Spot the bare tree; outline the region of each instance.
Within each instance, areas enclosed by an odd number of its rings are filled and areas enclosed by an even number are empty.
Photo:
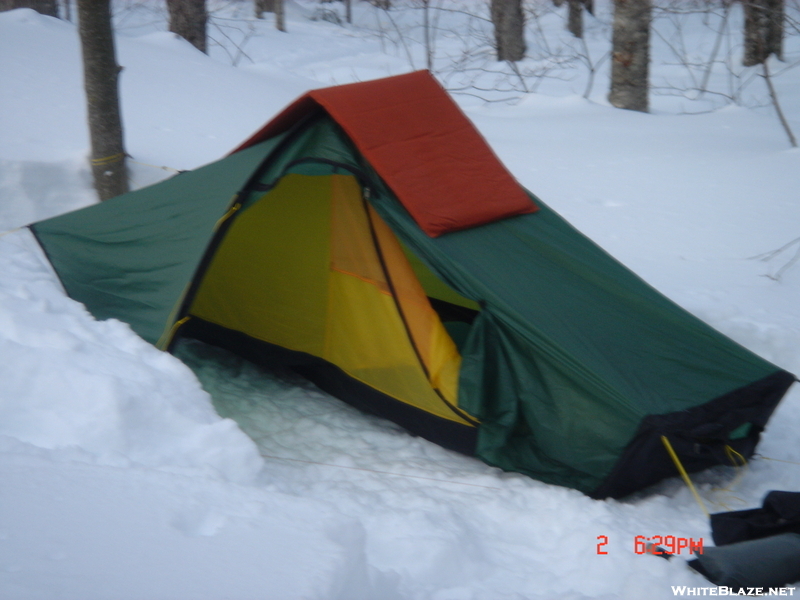
[[[790,145],[795,148],[798,147],[797,141],[787,119],[786,118],[780,105],[777,94],[773,85],[767,61],[765,60],[762,64],[763,76],[769,92],[771,100],[775,109],[780,122],[789,139]]]
[[[785,11],[784,0],[744,0],[744,47],[743,66],[751,66],[763,63],[772,53],[782,59],[783,51],[783,44]]]
[[[498,61],[519,61],[524,58],[526,47],[524,36],[524,17],[521,0],[491,0],[491,17],[494,27],[497,56]]]
[[[614,0],[614,17],[612,43],[612,58],[611,89],[608,97],[611,104],[615,107],[645,112],[649,110],[648,100],[649,78],[649,46],[651,15],[652,11],[651,0]]]
[[[101,201],[128,192],[128,185],[118,91],[118,75],[121,70],[116,61],[110,10],[110,0],[78,0],[79,31],[83,56],[84,84],[87,98],[88,118],[92,150],[91,162],[95,186]]]
[[[582,0],[568,0],[568,17],[567,28],[576,38],[583,38],[583,4]]]
[[[205,53],[207,49],[206,28],[208,18],[205,0],[167,0],[167,5],[170,17],[169,22],[169,30],[187,40],[200,51]]]
[[[566,1],[568,5],[568,11],[567,28],[576,38],[583,38],[583,12],[584,6],[590,14],[594,14],[594,0],[553,0],[553,4],[557,7],[561,7]]]
[[[284,12],[284,0],[255,0],[255,14],[257,18],[262,19],[265,12],[270,12],[275,14],[275,24],[278,31],[286,32]]]
[[[282,32],[286,32],[285,19],[285,7],[284,0],[274,0],[275,6],[275,24],[277,29]]]
[[[590,14],[594,14],[594,4],[593,0],[568,0],[568,13],[567,28],[576,38],[583,38],[583,17],[584,7]]]
[[[30,8],[42,14],[55,17],[59,17],[57,0],[0,0],[0,12],[20,8]]]
[[[274,5],[276,0],[255,0],[254,7],[255,5],[255,14],[256,18],[262,19],[265,12],[273,13],[275,12]]]
[[[432,71],[433,69],[433,57],[432,36],[429,10],[430,0],[421,0],[423,11],[423,27],[424,43],[426,59],[426,66],[427,70]]]

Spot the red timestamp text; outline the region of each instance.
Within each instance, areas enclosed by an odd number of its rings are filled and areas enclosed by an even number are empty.
[[[703,538],[696,539],[692,538],[677,537],[672,535],[662,536],[657,535],[648,537],[640,535],[634,537],[634,552],[637,554],[649,554],[666,556],[668,555],[681,554],[684,550],[691,554],[703,554]],[[606,547],[610,541],[607,535],[598,535],[597,554],[602,555],[608,554]]]
[[[683,550],[687,550],[689,554],[703,554],[703,538],[697,538],[699,539],[679,537],[669,535],[665,536],[657,536],[648,537],[640,535],[634,537],[634,551],[638,554],[653,554],[658,555],[677,554],[681,554]]]

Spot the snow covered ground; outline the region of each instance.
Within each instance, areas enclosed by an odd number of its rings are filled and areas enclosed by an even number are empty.
[[[710,539],[707,519],[678,478],[625,501],[594,501],[579,493],[492,468],[407,435],[390,423],[363,415],[287,373],[267,373],[211,347],[184,343],[174,357],[153,349],[118,321],[96,322],[82,306],[65,297],[31,236],[23,229],[0,236],[0,599],[263,600],[445,600],[673,598],[672,586],[710,586],[680,560],[667,561],[634,553],[635,535]],[[800,237],[800,150],[790,149],[756,71],[718,65],[709,78],[714,92],[692,101],[677,91],[704,74],[685,66],[713,53],[715,16],[659,14],[654,42],[652,113],[642,114],[613,109],[607,102],[608,13],[602,2],[597,19],[587,16],[587,55],[599,69],[589,93],[586,62],[564,60],[578,44],[563,32],[563,17],[544,1],[529,3],[542,17],[529,25],[529,53],[518,78],[485,58],[479,37],[464,34],[486,28],[462,13],[437,11],[434,65],[440,77],[520,182],[668,296],[731,337],[787,370],[800,374],[800,264],[784,269],[798,245],[766,262],[752,259]],[[161,3],[118,1],[116,13],[123,113],[134,186],[144,186],[168,175],[170,169],[192,168],[221,157],[306,89],[390,75],[424,67],[417,10],[397,10],[391,20],[364,2],[355,2],[355,24],[339,25],[319,18],[340,5],[290,0],[287,34],[251,19],[249,2],[213,2],[210,57],[166,32]],[[0,16],[0,232],[93,202],[78,39],[75,25],[19,9]],[[768,489],[800,490],[800,386],[794,386],[773,417],[756,458],[742,474],[723,468],[694,477],[711,511],[757,506]],[[796,134],[800,134],[800,69],[787,69],[800,55],[797,35],[787,41],[786,63],[771,62],[781,103]],[[444,8],[476,7],[477,0],[431,3]],[[734,41],[740,16],[734,11],[728,21]]]

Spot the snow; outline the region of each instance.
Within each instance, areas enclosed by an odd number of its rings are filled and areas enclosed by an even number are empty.
[[[635,535],[710,538],[707,518],[677,477],[624,501],[598,501],[451,453],[333,399],[289,373],[265,371],[215,348],[184,342],[174,356],[159,352],[118,321],[98,321],[64,293],[24,224],[93,203],[78,39],[75,25],[20,9],[0,15],[0,232],[0,287],[0,597],[11,599],[325,599],[446,600],[672,598],[672,585],[710,585],[684,565],[686,556],[667,561],[634,553]],[[784,270],[797,245],[766,262],[752,258],[779,248],[800,236],[800,150],[790,148],[755,70],[716,69],[710,80],[716,92],[698,100],[677,91],[692,76],[675,51],[685,46],[685,58],[709,56],[714,38],[698,15],[660,15],[654,44],[652,113],[642,114],[614,109],[605,100],[608,61],[602,62],[588,98],[586,67],[554,59],[576,46],[563,31],[563,16],[547,3],[531,4],[541,12],[541,30],[529,27],[529,55],[522,72],[549,69],[532,93],[481,55],[480,42],[464,34],[480,21],[456,12],[438,12],[435,67],[463,108],[518,180],[662,292],[740,343],[789,371],[800,374],[800,264]],[[167,32],[160,3],[118,1],[115,12],[123,115],[134,186],[139,187],[225,155],[294,98],[311,88],[396,74],[424,66],[416,13],[399,0],[394,25],[365,2],[354,2],[355,24],[339,25],[320,19],[322,9],[341,12],[340,5],[298,0],[288,3],[287,34],[275,31],[270,20],[254,21],[249,2],[212,2],[210,57]],[[754,507],[772,489],[800,490],[800,386],[792,388],[766,430],[757,458],[741,471],[723,467],[693,477],[710,511]],[[800,133],[800,71],[790,68],[800,52],[796,35],[786,40],[787,63],[771,62],[779,97],[795,133]],[[590,55],[596,64],[608,48],[608,6],[599,2],[599,18],[586,18]],[[477,10],[477,0],[452,0],[451,7]]]

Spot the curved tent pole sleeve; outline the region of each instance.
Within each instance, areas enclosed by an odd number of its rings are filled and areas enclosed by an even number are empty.
[[[227,208],[225,213],[216,223],[214,233],[205,251],[185,292],[176,303],[176,308],[167,322],[163,333],[158,343],[158,347],[170,352],[176,339],[177,329],[173,330],[176,324],[186,322],[181,320],[186,317],[190,306],[215,253],[229,228],[235,220],[236,214],[241,214],[237,205],[243,206],[251,193],[258,191],[259,180],[269,168],[273,162],[295,138],[313,122],[324,114],[324,110],[320,109],[304,116],[286,136],[272,150],[254,171],[240,192],[234,195]]]
[[[164,334],[158,342],[157,347],[169,350],[171,346],[176,334],[180,327],[190,320],[192,318],[190,316],[186,316],[175,322],[168,332]]]
[[[402,305],[399,301],[397,292],[390,272],[387,266],[383,251],[375,229],[373,213],[370,209],[369,202],[371,191],[369,187],[363,187],[362,201],[374,247],[392,297],[404,327],[407,337],[422,370],[430,382],[430,372],[422,357],[409,325],[407,318]],[[447,400],[438,388],[431,386],[435,393],[452,412],[476,428],[481,423]]]

